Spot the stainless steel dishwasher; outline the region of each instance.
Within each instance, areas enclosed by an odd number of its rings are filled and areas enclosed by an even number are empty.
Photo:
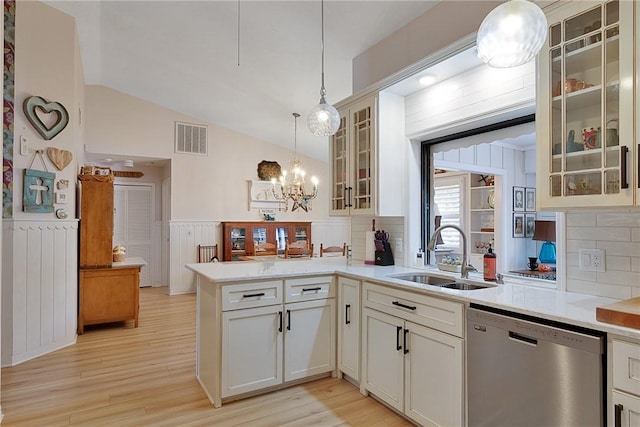
[[[473,304],[467,310],[467,385],[468,426],[510,426],[552,427],[557,426],[606,426],[605,396],[606,334],[599,332]]]

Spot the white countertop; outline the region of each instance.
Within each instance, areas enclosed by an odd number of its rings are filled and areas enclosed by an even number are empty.
[[[205,278],[208,283],[221,284],[246,280],[295,277],[323,274],[340,274],[362,280],[369,280],[401,288],[421,291],[428,294],[469,303],[475,303],[535,316],[640,339],[640,330],[599,322],[596,318],[596,307],[620,301],[616,299],[511,283],[505,278],[506,283],[484,289],[466,291],[443,288],[396,279],[390,276],[404,273],[428,271],[430,274],[458,278],[460,274],[448,273],[436,270],[422,269],[394,266],[374,266],[355,262],[351,265],[346,265],[345,258],[339,258],[321,258],[279,261],[255,262],[230,262],[189,264],[185,266]],[[478,280],[469,280],[473,283]]]
[[[112,264],[112,268],[121,268],[134,267],[138,266],[141,267],[147,265],[146,261],[143,258],[139,257],[129,257],[124,260],[126,261],[118,262],[113,262]]]

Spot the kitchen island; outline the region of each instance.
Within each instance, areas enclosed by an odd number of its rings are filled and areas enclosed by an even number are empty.
[[[363,394],[371,393],[420,424],[464,425],[465,307],[475,304],[614,334],[634,340],[640,339],[638,330],[603,323],[596,320],[596,308],[618,301],[613,299],[531,286],[507,283],[476,290],[458,290],[411,282],[393,276],[416,272],[428,272],[433,275],[458,278],[459,274],[396,266],[347,265],[345,257],[286,261],[189,264],[187,268],[197,273],[198,314],[197,323],[197,377],[214,406],[220,406],[223,402],[331,374],[346,375],[361,388]],[[391,351],[415,359],[423,349],[435,351],[441,364],[421,363],[421,369],[411,371],[408,363],[394,376],[377,376],[380,371],[392,371],[391,366],[374,358],[379,353],[375,337],[386,335],[403,351]],[[419,376],[424,372],[445,377],[444,384],[452,384],[446,393],[424,389],[425,378]],[[394,318],[405,319],[399,326],[383,326]],[[395,396],[383,387],[390,383],[395,390],[406,390]],[[419,402],[414,398],[423,394],[428,395],[428,402]],[[405,384],[396,380],[405,371]],[[304,332],[295,333],[301,323],[305,325]],[[343,348],[354,347],[350,357]],[[409,352],[411,342],[421,343]],[[468,283],[483,282],[472,277]],[[417,378],[406,376],[410,370]],[[413,331],[424,332],[412,337]],[[411,399],[412,386],[417,388]]]

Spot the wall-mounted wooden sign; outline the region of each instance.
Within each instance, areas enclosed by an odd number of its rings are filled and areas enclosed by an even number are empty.
[[[54,186],[55,173],[30,169],[24,169],[24,175],[23,198],[23,210],[26,212],[43,213],[54,212],[53,202]]]
[[[125,178],[141,178],[144,174],[143,172],[135,171],[113,171],[113,175],[116,177]]]

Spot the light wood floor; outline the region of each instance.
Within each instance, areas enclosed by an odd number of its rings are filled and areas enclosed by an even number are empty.
[[[213,408],[195,378],[195,295],[167,296],[165,288],[141,288],[139,328],[134,328],[132,323],[87,327],[77,344],[11,368],[2,369],[1,396],[4,418],[1,425],[48,426],[79,425],[110,426],[330,426],[405,426],[412,425],[371,398],[363,397],[354,386],[342,380],[328,378],[224,405],[217,409]]]

